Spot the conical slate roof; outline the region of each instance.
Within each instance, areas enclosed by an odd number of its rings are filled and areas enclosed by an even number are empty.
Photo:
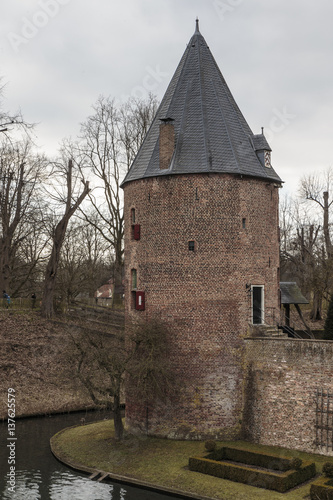
[[[200,32],[197,20],[195,32],[190,41],[163,98],[152,124],[140,149],[122,184],[142,178],[176,174],[209,173],[228,173],[258,177],[282,182],[272,167],[264,167],[263,152],[271,150],[263,134],[254,135],[238,107],[228,87],[204,38]],[[172,118],[175,129],[175,149],[169,168],[161,170],[159,164],[159,130],[161,119]]]

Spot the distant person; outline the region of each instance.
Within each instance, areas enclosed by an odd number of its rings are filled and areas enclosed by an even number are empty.
[[[10,304],[10,296],[5,292],[7,291],[3,290],[3,294],[4,304],[6,308],[8,308]]]
[[[36,295],[34,292],[31,296],[31,301],[32,309],[34,309],[36,305]]]

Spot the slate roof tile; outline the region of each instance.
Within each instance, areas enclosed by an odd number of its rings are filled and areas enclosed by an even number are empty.
[[[153,122],[133,163],[122,184],[141,178],[174,174],[191,173],[230,173],[265,178],[278,182],[283,182],[273,168],[263,167],[255,151],[264,150],[271,150],[263,134],[254,135],[237,105],[210,51],[204,38],[199,31],[197,23],[196,30],[189,43],[162,100]],[[159,130],[160,120],[171,116],[175,129],[175,149],[169,170],[159,170]]]

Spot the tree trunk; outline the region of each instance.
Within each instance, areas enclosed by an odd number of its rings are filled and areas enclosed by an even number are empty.
[[[9,273],[10,269],[9,262],[9,254],[8,249],[9,251],[8,244],[7,246],[4,238],[2,238],[0,242],[0,291],[6,290],[8,293],[9,277]]]
[[[313,296],[313,300],[312,309],[310,314],[310,318],[314,321],[318,321],[322,319],[322,293],[319,291],[315,290]]]
[[[122,293],[121,289],[123,276],[123,266],[122,257],[118,255],[118,257],[116,254],[116,260],[114,264],[113,275],[113,285],[112,302],[112,306],[122,304]]]
[[[310,337],[310,338],[314,338],[314,336],[310,328],[306,322],[304,318],[300,307],[299,304],[294,304],[297,311],[303,324],[304,325],[307,332]]]
[[[42,317],[51,318],[54,313],[54,296],[58,266],[61,254],[61,250],[65,236],[69,220],[89,192],[90,191],[88,181],[84,182],[84,189],[83,191],[73,206],[71,205],[73,193],[72,190],[72,171],[73,165],[71,159],[68,164],[67,179],[67,196],[65,213],[55,229],[53,236],[53,245],[51,255],[47,267],[45,275],[43,298],[42,300],[41,311]]]
[[[42,316],[49,319],[54,315],[54,294],[56,282],[56,278],[62,243],[65,234],[67,223],[61,230],[61,226],[59,229],[60,222],[55,230],[54,241],[51,256],[47,265],[45,276],[44,284],[43,297],[41,308],[41,312]]]
[[[285,325],[289,327],[290,325],[290,304],[284,304],[284,311]]]
[[[24,163],[21,163],[19,169],[17,182],[15,180],[15,190],[16,194],[14,200],[11,200],[11,187],[14,180],[14,171],[1,172],[4,178],[3,192],[0,193],[0,205],[1,211],[0,211],[3,235],[2,234],[0,249],[0,274],[1,272],[0,282],[2,289],[7,291],[10,277],[10,262],[13,249],[13,240],[14,234],[19,224],[22,214],[22,194],[24,186]],[[10,215],[13,211],[14,215],[12,222]]]
[[[332,257],[333,253],[332,245],[330,236],[329,223],[329,201],[328,203],[329,194],[326,190],[325,192],[323,192],[324,205],[323,224],[323,228],[325,240],[325,244],[327,255],[329,259]]]
[[[124,430],[121,412],[120,399],[120,387],[118,393],[114,395],[114,411],[113,409],[114,415],[114,419],[115,439],[118,440],[122,440],[123,436]]]

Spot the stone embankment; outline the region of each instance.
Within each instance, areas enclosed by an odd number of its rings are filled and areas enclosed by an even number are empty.
[[[72,361],[75,354],[71,337],[72,332],[89,332],[96,335],[110,336],[121,331],[123,322],[123,312],[117,312],[111,315],[97,309],[93,314],[86,309],[81,308],[72,311],[70,316],[59,317],[54,321],[48,321],[40,317],[37,311],[24,311],[0,309],[0,383],[1,393],[5,395],[10,387],[15,390],[16,400],[16,417],[48,414],[73,411],[94,407],[88,393],[76,376],[76,364]],[[0,401],[0,419],[7,419],[7,402],[4,396]]]

